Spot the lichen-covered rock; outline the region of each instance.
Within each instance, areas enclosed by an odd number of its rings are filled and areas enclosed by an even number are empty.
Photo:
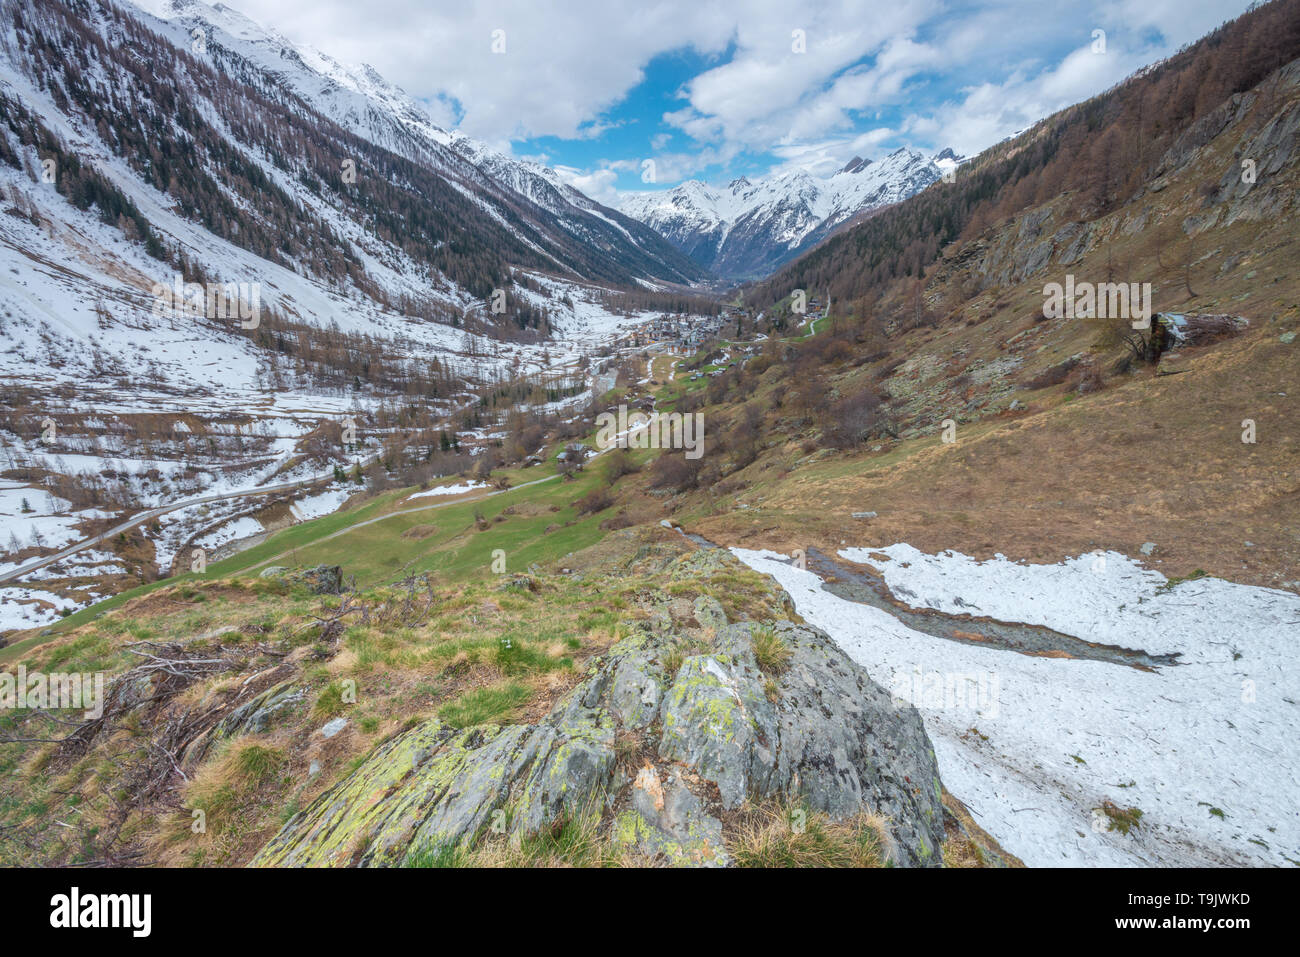
[[[747,648],[740,655],[716,654],[694,656],[685,660],[664,700],[662,715],[662,734],[659,746],[659,757],[688,765],[717,786],[724,809],[736,809],[750,796],[758,797],[770,793],[767,784],[776,759],[777,729],[774,707],[765,697],[761,673]]]
[[[943,836],[941,785],[933,749],[918,712],[908,703],[896,701],[840,650],[826,633],[810,627],[778,624],[776,629],[792,649],[791,663],[778,682],[778,760],[769,787],[799,793],[811,809],[839,818],[867,809],[888,818],[899,864],[936,865]]]
[[[614,666],[614,674],[608,695],[608,704],[622,726],[638,730],[646,727],[658,716],[662,695],[662,676],[660,670],[652,666],[641,657],[629,655]]]
[[[673,771],[667,783],[661,783],[657,769],[644,766],[633,781],[629,808],[615,820],[613,837],[615,842],[626,848],[633,848],[648,857],[661,857],[673,866],[725,866],[729,861],[724,842],[722,822],[708,812],[702,801],[687,787],[678,771]]]
[[[672,675],[663,668],[679,644],[674,635],[639,630],[612,646],[538,724],[454,729],[432,719],[384,741],[355,771],[294,817],[255,857],[254,865],[393,866],[454,846],[469,847],[485,833],[531,835],[582,815],[596,814],[611,844],[675,865],[726,865],[730,859],[724,839],[724,821],[751,801],[786,800],[841,819],[868,812],[887,818],[897,865],[940,864],[943,818],[936,761],[919,717],[910,704],[897,704],[821,631],[785,621],[775,629],[792,653],[780,676],[764,675],[752,651],[753,622],[719,626],[708,652],[687,656]],[[635,740],[638,767],[620,768],[615,745],[619,735]]]
[[[284,566],[270,566],[263,570],[258,577],[266,579],[279,578],[304,584],[315,594],[325,595],[340,594],[343,589],[343,575],[341,566],[331,566],[321,565],[306,569],[292,570]]]
[[[704,628],[721,628],[726,626],[728,622],[722,605],[714,597],[703,595],[696,598],[693,608],[695,620]]]
[[[326,595],[333,595],[340,594],[343,589],[343,581],[342,570],[340,566],[331,566],[322,565],[302,571],[298,576],[311,590],[313,594]]]
[[[230,737],[246,734],[259,734],[266,731],[273,718],[301,704],[306,696],[306,690],[290,680],[271,687],[234,710],[214,728],[213,735],[219,737]]]

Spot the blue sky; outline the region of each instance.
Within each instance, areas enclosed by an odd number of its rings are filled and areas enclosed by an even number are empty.
[[[864,0],[751,0],[711,3],[706,0],[456,0],[259,0],[242,0],[244,14],[346,62],[367,63],[425,103],[435,119],[518,156],[544,161],[594,198],[615,203],[619,191],[669,187],[689,177],[717,183],[795,166],[826,176],[857,154],[875,159],[903,145],[931,153],[948,145],[969,156],[1069,104],[1091,96],[1246,10],[1247,0],[898,0],[884,3]],[[655,183],[642,182],[646,159],[654,160]]]

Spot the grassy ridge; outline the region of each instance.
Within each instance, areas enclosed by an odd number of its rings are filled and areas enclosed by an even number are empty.
[[[140,586],[88,607],[51,626],[55,634],[78,627],[131,600],[161,588],[188,582],[255,575],[269,565],[342,565],[347,575],[355,575],[359,588],[379,585],[414,573],[435,572],[443,579],[462,580],[489,575],[495,549],[505,551],[508,572],[522,571],[532,562],[547,562],[596,542],[602,534],[599,524],[610,516],[607,511],[579,518],[573,502],[603,483],[601,464],[598,459],[571,481],[563,481],[550,463],[531,469],[502,469],[495,474],[521,486],[541,479],[546,481],[493,494],[484,492],[456,501],[407,500],[418,489],[408,488],[384,493],[354,509],[333,513],[277,532],[258,545],[208,565],[204,574],[188,572]],[[37,635],[0,649],[0,663],[15,661],[48,638]],[[437,531],[421,537],[403,537],[412,527],[432,524]],[[482,531],[476,530],[477,513],[490,524]],[[653,453],[641,452],[633,454],[642,461]]]

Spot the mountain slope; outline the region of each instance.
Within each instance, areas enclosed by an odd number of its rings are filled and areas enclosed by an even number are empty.
[[[289,380],[314,387],[383,386],[400,393],[432,371],[445,397],[456,374],[482,380],[523,361],[524,370],[543,361],[523,347],[484,345],[480,334],[536,342],[566,326],[603,335],[619,318],[587,307],[605,295],[588,282],[644,291],[697,278],[703,271],[649,229],[567,188],[550,170],[509,160],[432,124],[418,105],[370,70],[348,71],[319,53],[300,53],[230,9],[184,4],[166,21],[109,0],[4,2],[0,6],[8,31],[0,40],[0,192],[9,215],[0,218],[0,255],[7,277],[0,285],[0,312],[5,324],[0,366],[14,382],[101,384],[130,379],[246,397]],[[251,329],[212,315],[189,316],[169,307],[175,282],[236,283],[259,299],[260,321]],[[490,310],[486,301],[497,288],[507,291],[504,313]],[[541,274],[556,294],[536,292]]]
[[[742,176],[721,189],[692,180],[666,191],[627,194],[620,203],[621,210],[652,227],[698,263],[728,278],[749,278],[764,275],[824,239],[855,216],[906,199],[942,176],[944,167],[912,150],[901,148],[878,162],[856,158],[829,178],[820,179],[798,169],[753,182]]]
[[[1218,132],[1208,118],[1230,97],[1246,95],[1300,53],[1300,5],[1292,0],[1274,0],[1230,22],[1166,60],[1145,69],[1102,94],[1058,112],[963,164],[952,182],[916,195],[846,230],[792,262],[750,291],[747,300],[761,309],[776,304],[793,288],[828,289],[838,303],[854,302],[860,315],[873,311],[879,298],[938,262],[948,244],[973,242],[1010,219],[1062,196],[1069,196],[1068,220],[1056,235],[1039,237],[1030,229],[1017,247],[1024,257],[1017,274],[980,277],[982,289],[1008,277],[1019,278],[1059,251],[1080,252],[1081,246],[1099,240],[1092,223],[1147,190],[1158,191],[1160,178],[1170,165]],[[1245,152],[1245,142],[1235,164],[1206,181],[1201,201],[1208,206],[1245,187],[1242,164],[1248,160],[1264,171],[1273,160]],[[1200,227],[1191,219],[1166,241],[1181,242]],[[1257,193],[1278,191],[1272,179],[1260,173]],[[1267,99],[1279,95],[1266,86],[1253,94]],[[926,312],[908,303],[914,319]]]
[[[199,35],[215,68],[270,95],[295,96],[339,125],[374,144],[434,170],[458,187],[469,191],[494,215],[510,221],[518,211],[540,235],[538,243],[549,251],[563,250],[559,258],[586,278],[626,283],[641,279],[665,282],[689,282],[703,276],[701,269],[680,255],[652,230],[592,200],[566,184],[550,168],[505,156],[458,132],[439,127],[413,98],[387,81],[369,64],[354,69],[313,48],[298,49],[283,37],[222,4],[212,6],[193,0],[172,0],[164,10],[167,27],[179,28],[183,39]]]
[[[948,787],[968,801],[978,824],[1031,866],[1291,866],[1300,851],[1292,737],[1299,554],[1300,444],[1294,425],[1300,386],[1300,238],[1300,3],[1261,6],[1173,59],[975,159],[969,173],[882,212],[747,292],[745,301],[775,317],[791,287],[832,288],[838,311],[806,338],[757,341],[735,367],[715,353],[684,361],[672,394],[675,411],[701,414],[716,436],[698,465],[664,456],[649,467],[648,485],[672,503],[672,520],[693,536],[744,549],[747,563],[787,586],[799,610],[872,671],[914,690],[984,675],[978,696],[931,695],[922,710]],[[1047,285],[1150,282],[1152,308],[1172,321],[1236,319],[1213,336],[1177,342],[1155,362],[1132,354],[1130,316],[1045,315]],[[927,257],[931,234],[973,212],[984,222]],[[1034,637],[1005,631],[1011,621],[1052,630]],[[1052,143],[1063,164],[1039,163],[1041,142]],[[1125,660],[1099,660],[1101,648],[1120,649]],[[717,373],[697,383],[689,377],[706,364]]]

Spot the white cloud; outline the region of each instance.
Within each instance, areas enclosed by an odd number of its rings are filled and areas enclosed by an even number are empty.
[[[897,131],[886,127],[878,127],[853,136],[778,146],[772,152],[783,161],[774,172],[797,168],[818,176],[825,177],[844,167],[848,159],[855,156],[872,157],[882,151],[881,143],[897,135]]]
[[[685,0],[626,5],[602,0],[481,0],[460,4],[396,0],[258,0],[248,14],[301,44],[310,44],[345,62],[368,63],[428,105],[436,122],[453,125],[507,153],[521,140],[547,136],[570,142],[602,141],[619,122],[608,113],[641,84],[652,59],[690,49],[715,63],[687,80],[658,115],[639,116],[661,185],[748,156],[774,155],[780,165],[822,170],[888,149],[891,136],[927,150],[948,145],[970,154],[1064,106],[1095,93],[1245,9],[1248,0],[820,0],[747,0],[723,4]],[[570,161],[568,175],[606,196],[612,172],[640,171],[641,155],[580,170]],[[1108,31],[1107,56],[1089,54],[1092,29]],[[792,31],[803,31],[807,52],[793,52]],[[576,153],[547,144],[554,160],[564,162]],[[493,53],[494,30],[504,42],[505,53]],[[167,0],[136,0],[155,9]]]
[[[245,4],[248,15],[277,29],[294,42],[310,44],[345,62],[369,63],[409,93],[428,102],[454,102],[460,110],[460,128],[472,136],[491,141],[548,135],[576,139],[643,79],[643,69],[657,53],[689,46],[707,54],[722,52],[735,31],[734,15],[701,3],[628,5],[596,0],[481,0],[470,3],[432,3],[420,0],[261,0]],[[503,41],[504,53],[493,53],[494,35]]]
[[[747,21],[738,29],[735,53],[730,61],[696,76],[683,91],[689,105],[665,115],[663,120],[699,140],[723,140],[750,149],[766,149],[776,142],[819,136],[849,123],[849,113],[898,90],[908,74],[910,59],[918,63],[927,58],[909,37],[939,6],[932,0],[890,6],[845,0],[771,18]],[[804,32],[806,53],[792,52],[790,23]],[[863,58],[878,54],[875,65],[867,69],[854,68]]]
[[[1037,71],[1017,69],[1002,83],[986,83],[965,89],[960,99],[943,104],[931,113],[910,115],[905,124],[906,133],[923,140],[952,147],[962,154],[971,155],[1029,126],[1056,111],[1106,90],[1152,59],[1152,51],[1122,52],[1109,43],[1105,54],[1092,53],[1090,45],[1073,51],[1055,66]]]
[[[562,180],[598,202],[611,206],[616,204],[619,195],[614,185],[619,174],[612,168],[599,169],[589,173],[565,166],[553,167]]]

